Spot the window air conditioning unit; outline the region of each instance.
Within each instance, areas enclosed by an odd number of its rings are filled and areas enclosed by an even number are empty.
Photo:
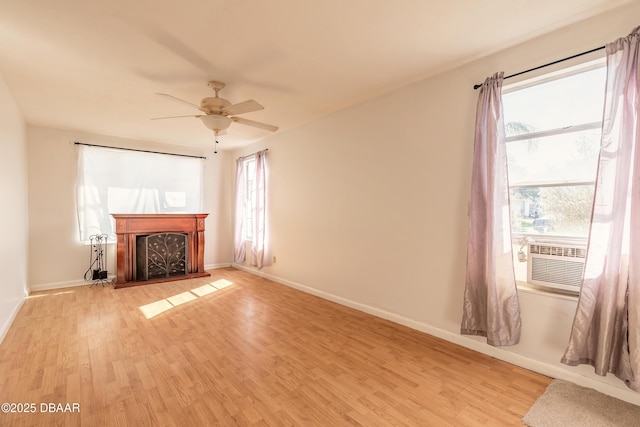
[[[586,255],[586,247],[562,245],[538,244],[528,244],[528,250],[527,281],[539,285],[558,289],[579,292]]]

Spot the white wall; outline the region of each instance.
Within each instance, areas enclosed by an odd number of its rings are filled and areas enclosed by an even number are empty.
[[[33,290],[66,286],[82,283],[84,274],[88,267],[90,259],[90,249],[79,241],[75,203],[76,163],[77,150],[74,141],[91,144],[169,152],[205,156],[204,213],[209,213],[205,226],[205,268],[227,265],[232,261],[230,248],[231,242],[229,199],[228,163],[225,159],[230,154],[222,152],[214,155],[212,150],[199,151],[185,147],[169,146],[148,142],[62,130],[30,126],[27,129],[29,176],[29,243],[29,282]],[[110,244],[108,252],[108,274],[115,274],[115,244]]]
[[[27,206],[27,167],[25,123],[21,113],[3,79],[0,75],[0,207],[0,259],[0,343],[4,337],[10,325],[22,304],[27,294],[28,213]]]
[[[482,339],[459,336],[465,275],[467,219],[477,93],[472,86],[500,69],[510,74],[605,44],[627,34],[639,23],[640,4],[631,5],[549,34],[402,89],[288,132],[278,133],[255,145],[235,152],[234,158],[269,146],[270,180],[271,249],[278,261],[264,268],[261,274],[313,293],[399,322],[555,377],[564,377],[640,404],[640,395],[629,391],[618,379],[597,377],[589,367],[571,368],[559,363],[566,345],[576,305],[575,299],[554,297],[532,292],[520,292],[523,327],[521,344],[499,350],[486,345]]]

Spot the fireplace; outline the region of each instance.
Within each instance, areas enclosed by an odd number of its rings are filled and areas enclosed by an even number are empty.
[[[208,214],[113,214],[116,221],[117,244],[116,265],[116,288],[140,285],[165,281],[207,276],[211,275],[204,270],[204,222]]]

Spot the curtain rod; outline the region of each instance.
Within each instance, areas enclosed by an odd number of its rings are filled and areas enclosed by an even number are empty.
[[[246,156],[240,157],[237,159],[244,159],[249,158],[254,156],[261,151],[267,151],[270,149],[266,148],[263,150],[261,150],[257,152]]]
[[[596,48],[586,51],[567,57],[539,66],[507,76],[502,79],[504,80],[527,73],[543,68],[578,57],[601,50],[606,48],[606,46],[601,46]],[[472,87],[476,90],[482,86],[482,84],[476,84]]]
[[[99,145],[83,143],[77,141],[73,143],[76,145],[81,145],[95,147],[115,149],[119,150],[132,151],[148,153],[159,154],[169,155],[182,157],[197,158],[206,160],[206,157],[190,155],[172,153],[144,150],[128,148]]]

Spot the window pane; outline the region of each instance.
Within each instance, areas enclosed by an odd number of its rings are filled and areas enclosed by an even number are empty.
[[[561,128],[572,125],[602,121],[606,69],[602,67],[596,69],[558,79],[512,92],[503,94],[504,121],[507,136],[510,136]]]
[[[601,129],[590,130],[527,140],[513,141],[506,144],[508,163],[509,182],[511,186],[526,183],[532,183],[578,181],[594,181],[595,179],[599,150]]]
[[[588,237],[594,191],[594,185],[574,185],[572,186],[529,187],[512,187],[510,191],[510,197],[512,232],[517,233],[580,237]]]

